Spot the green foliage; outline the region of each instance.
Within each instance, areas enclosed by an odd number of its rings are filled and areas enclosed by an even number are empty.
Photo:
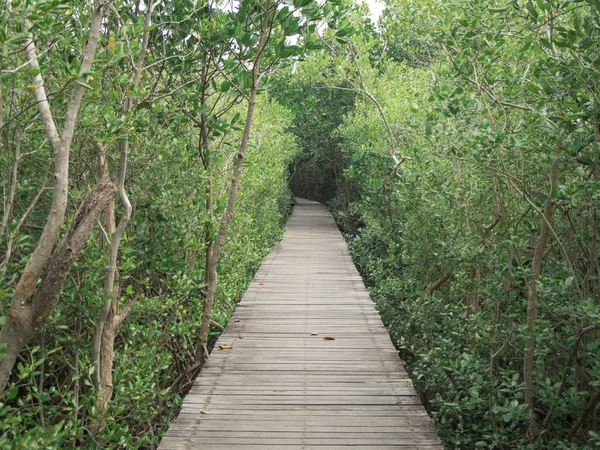
[[[247,71],[238,64],[227,67],[228,78],[218,72],[207,86],[198,81],[204,46],[225,46],[224,29],[232,29],[248,59],[258,51],[249,24],[261,15],[245,18],[230,12],[196,8],[196,2],[164,2],[157,8],[151,28],[143,28],[143,15],[132,2],[116,2],[107,12],[109,30],[101,37],[94,67],[79,115],[71,155],[68,224],[80,202],[100,176],[98,158],[107,148],[109,174],[114,181],[119,164],[118,141],[126,138],[129,143],[128,171],[125,185],[134,210],[120,247],[118,263],[118,297],[120,309],[136,298],[137,302],[119,329],[115,343],[112,398],[105,414],[97,410],[90,350],[94,326],[104,301],[103,288],[107,263],[106,217],[94,232],[66,282],[61,299],[46,328],[23,353],[0,405],[0,448],[154,448],[181,403],[181,390],[173,391],[172,385],[194,360],[195,340],[202,317],[206,232],[215,233],[229,196],[230,169],[241,139],[246,106],[240,96],[249,90]],[[51,189],[42,189],[37,203],[33,201],[44,181],[51,186],[53,161],[41,122],[34,113],[30,70],[22,66],[23,15],[28,13],[40,57],[41,70],[53,113],[60,129],[77,70],[89,20],[89,5],[73,2],[0,2],[1,19],[0,92],[0,139],[4,214],[11,218],[0,240],[0,326],[7,322],[6,312],[20,274],[37,241],[50,208]],[[241,187],[219,267],[217,303],[212,320],[225,325],[265,255],[282,236],[283,226],[291,210],[288,167],[298,150],[294,136],[287,131],[293,119],[290,111],[261,93],[256,107],[256,117],[241,178]],[[199,132],[196,116],[208,120],[215,207],[212,217],[206,211],[208,176],[197,145]],[[137,59],[144,30],[149,30],[149,49],[137,90],[131,65]],[[304,33],[309,28],[290,15],[272,35]],[[18,164],[12,211],[6,210],[16,160]],[[298,46],[281,45],[278,57],[291,57],[300,52]],[[275,50],[269,46],[266,61],[276,67]],[[104,426],[95,437],[89,430],[101,418]],[[128,97],[134,106],[129,112],[123,107]],[[117,221],[122,208],[116,207]]]
[[[107,258],[106,229],[97,228],[66,282],[61,300],[44,332],[21,356],[0,407],[0,448],[152,448],[180,405],[180,392],[171,389],[195,355],[195,336],[200,325],[206,249],[226,209],[231,168],[242,136],[246,97],[253,84],[250,62],[259,55],[269,73],[261,78],[259,99],[236,208],[218,268],[219,280],[214,320],[225,325],[263,257],[279,238],[291,205],[290,186],[295,194],[329,203],[384,320],[448,448],[576,449],[599,446],[598,405],[600,374],[598,223],[600,200],[599,155],[600,19],[598,1],[390,0],[378,28],[365,19],[365,5],[297,0],[276,5],[268,45],[259,49],[264,3],[244,0],[235,11],[186,0],[159,3],[150,27],[144,27],[144,13],[132,1],[115,2],[106,19],[92,72],[88,78],[71,152],[68,220],[100,176],[98,160],[106,149],[110,178],[116,179],[119,140],[130,142],[126,188],[134,209],[120,249],[118,264],[118,308],[138,299],[115,339],[114,393],[107,413],[97,412],[90,349],[94,323],[102,307]],[[35,248],[50,209],[53,160],[33,98],[33,76],[42,75],[56,122],[62,126],[90,25],[90,7],[78,1],[0,1],[0,133],[3,209],[0,263],[1,326],[24,265]],[[532,279],[534,254],[545,222],[541,214],[550,200],[557,204],[539,278]],[[527,402],[522,372],[526,336],[535,336],[533,409]],[[24,62],[22,43],[30,32],[36,40],[41,69],[30,70]],[[150,42],[138,84],[133,71],[146,31]],[[527,298],[536,291],[534,326],[528,328]],[[95,441],[88,429],[100,418],[104,424]],[[558,164],[557,186],[553,188],[548,177],[553,164]],[[214,212],[206,211],[210,180],[214,194]]]
[[[284,105],[292,110],[294,114],[292,131],[297,137],[302,150],[295,158],[291,171],[290,186],[296,196],[323,202],[329,201],[342,184],[342,170],[347,165],[339,145],[340,139],[332,134],[339,125],[345,113],[353,104],[356,95],[352,92],[336,90],[323,83],[316,84],[299,82],[287,83],[286,79],[291,74],[285,73],[272,83],[271,92]]]
[[[161,431],[172,419],[180,402],[180,396],[168,389],[183,367],[183,360],[194,350],[193,340],[201,319],[201,296],[197,287],[203,283],[203,242],[197,238],[203,234],[206,217],[202,215],[205,180],[201,166],[186,145],[186,136],[164,128],[160,133],[151,133],[152,153],[134,146],[131,157],[135,183],[128,194],[136,202],[134,215],[121,251],[120,274],[123,302],[138,294],[142,296],[128,318],[123,324],[115,347],[114,396],[106,415],[110,418],[100,439],[111,448],[153,447]],[[91,384],[90,337],[89,324],[97,315],[102,302],[103,269],[106,264],[102,250],[104,237],[99,231],[92,239],[65,288],[60,306],[41,339],[46,351],[40,358],[40,346],[28,350],[29,364],[20,363],[17,376],[11,384],[9,397],[0,410],[3,427],[1,445],[16,448],[61,448],[66,445],[81,446],[88,438],[84,427],[94,415],[95,393]],[[291,198],[286,183],[287,167],[296,150],[295,140],[285,131],[291,120],[289,113],[276,103],[262,100],[258,107],[257,130],[253,137],[242,177],[242,190],[219,271],[218,303],[214,320],[225,324],[263,258],[281,236],[283,224],[290,211]],[[223,173],[219,185],[228,181],[227,173]],[[187,139],[192,140],[191,127]]]
[[[598,300],[598,155],[598,68],[594,64],[599,48],[588,44],[600,29],[596,5],[589,2],[392,1],[380,24],[383,34],[359,34],[331,55],[315,55],[297,69],[302,80],[357,91],[356,104],[335,132],[345,162],[344,179],[329,205],[346,235],[354,258],[448,448],[590,448],[597,444]],[[523,351],[527,334],[527,301],[530,284],[536,283],[538,295],[533,332],[535,337],[534,410],[526,403],[523,381]],[[551,197],[557,206],[539,280],[531,281],[532,261],[544,219],[540,215]],[[548,176],[553,160],[559,163],[558,189],[551,190]],[[374,56],[384,46],[388,54]]]

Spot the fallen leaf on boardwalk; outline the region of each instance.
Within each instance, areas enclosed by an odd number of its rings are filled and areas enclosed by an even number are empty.
[[[208,411],[203,411],[205,410],[199,412],[202,414],[210,414],[210,412]]]
[[[234,322],[240,322],[240,319],[234,319]]]
[[[408,381],[406,380],[405,379],[404,384],[408,384]]]
[[[332,341],[336,339],[333,337],[323,337],[323,340],[327,340]]]
[[[238,336],[239,339],[243,339],[243,336],[239,335],[241,336]]]
[[[311,332],[311,336],[315,336],[319,334],[318,332]]]
[[[231,345],[227,344],[222,344],[218,347],[221,349],[231,349],[232,347]]]

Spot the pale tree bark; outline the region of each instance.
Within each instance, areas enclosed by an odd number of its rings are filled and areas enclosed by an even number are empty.
[[[44,272],[41,282],[29,298],[19,307],[16,321],[13,309],[9,310],[10,319],[2,330],[1,342],[7,344],[6,356],[0,362],[0,370],[2,389],[6,386],[10,373],[21,350],[43,329],[52,313],[61,294],[64,282],[73,264],[83,249],[99,216],[114,196],[117,190],[113,183],[103,182],[98,184],[92,189],[75,215],[65,236],[57,248]]]
[[[528,284],[527,321],[527,326],[524,353],[523,373],[525,392],[525,399],[532,413],[535,407],[534,386],[535,352],[536,337],[535,332],[535,322],[537,317],[538,287],[538,283],[541,273],[541,268],[547,244],[551,231],[551,225],[555,210],[555,204],[554,197],[557,186],[559,163],[559,159],[557,158],[553,161],[550,176],[551,188],[544,209],[541,224],[541,228],[534,252],[531,269],[531,273]],[[534,440],[537,433],[537,427],[532,419],[529,430],[529,437]]]
[[[95,330],[92,343],[92,359],[96,365],[93,381],[98,392],[96,405],[101,416],[107,411],[113,390],[113,382],[114,342],[120,325],[127,316],[137,299],[132,300],[123,310],[119,312],[119,288],[116,282],[119,248],[126,228],[131,217],[132,207],[125,188],[125,183],[128,159],[128,149],[129,143],[127,139],[120,139],[119,143],[120,159],[117,187],[123,212],[115,228],[114,204],[110,205],[107,212],[107,218],[110,222],[109,227],[110,239],[108,265],[103,292],[104,300],[101,312],[95,324]],[[134,69],[133,87],[135,92],[139,86],[145,58],[149,42],[149,33],[148,28],[151,24],[153,10],[160,1],[149,3],[145,15],[141,48]],[[108,177],[107,155],[101,151],[100,160],[102,177]],[[123,110],[125,114],[131,113],[132,102],[130,97],[126,97],[124,101]],[[101,430],[103,423],[101,419],[92,426],[94,432]]]
[[[59,261],[65,256],[58,254],[59,246],[46,271],[46,276],[41,285],[37,286],[57,240],[65,218],[68,196],[69,155],[80,105],[89,73],[91,69],[99,39],[102,20],[102,3],[98,0],[93,3],[90,31],[81,64],[79,80],[74,87],[67,109],[62,133],[59,133],[49,104],[39,66],[36,46],[31,34],[25,39],[24,50],[29,67],[36,74],[33,79],[35,99],[54,158],[54,180],[52,204],[41,236],[21,275],[11,302],[8,313],[9,320],[0,334],[0,345],[5,344],[7,348],[7,355],[0,363],[0,393],[4,391],[18,354],[45,325],[51,311],[59,297],[66,272],[60,282],[56,281],[61,278],[49,270],[53,263],[62,264],[59,269],[70,268],[72,261],[68,264]],[[71,225],[78,230],[77,236],[80,240],[87,231],[86,241],[92,228],[81,229],[75,221]],[[92,216],[95,214],[95,209],[79,209]],[[75,254],[75,250],[69,248],[65,251]],[[85,222],[85,217],[78,216],[80,221]],[[103,204],[99,197],[95,204]],[[97,189],[93,195],[100,195]],[[59,291],[50,291],[50,287]]]
[[[261,75],[260,66],[261,57],[268,39],[271,10],[271,1],[267,0],[262,21],[256,57],[254,59],[251,72],[252,78],[252,83],[248,99],[246,122],[237,155],[230,184],[228,201],[226,209],[219,226],[211,251],[207,252],[206,269],[206,294],[201,325],[197,335],[196,352],[196,362],[193,367],[202,367],[208,355],[207,349],[209,332],[215,301],[215,297],[218,278],[216,269],[218,264],[225,237],[234,209],[240,182],[240,177],[252,127],[256,102],[257,91]]]
[[[118,301],[111,302],[109,313],[103,329],[102,339],[100,343],[100,348],[99,352],[102,363],[99,368],[100,372],[99,379],[102,384],[99,396],[96,403],[97,408],[103,413],[107,411],[112,394],[113,386],[114,343],[120,326],[126,318],[137,301],[139,297],[135,297],[123,308],[119,311]],[[91,427],[99,431],[101,428],[102,422],[98,422]]]
[[[99,154],[99,160],[100,180],[110,180],[110,177],[108,163],[108,158],[109,144],[103,144],[99,146],[100,153]],[[102,216],[102,221],[106,227],[106,231],[111,237],[116,229],[115,210],[115,206],[114,202],[111,202],[103,213]]]

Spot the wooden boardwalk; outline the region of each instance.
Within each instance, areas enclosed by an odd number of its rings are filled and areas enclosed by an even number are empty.
[[[290,449],[441,449],[441,444],[354,265],[345,243],[330,214],[322,204],[298,199],[285,236],[267,257],[217,343],[206,366],[185,399],[180,413],[161,442],[159,449],[261,450]]]

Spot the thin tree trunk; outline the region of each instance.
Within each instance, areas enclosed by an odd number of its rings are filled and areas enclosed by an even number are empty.
[[[367,96],[374,104],[383,122],[387,132],[389,140],[389,153],[394,163],[393,173],[397,178],[401,179],[401,176],[398,172],[403,161],[411,158],[397,158],[397,151],[395,139],[393,132],[381,105],[375,96],[367,90],[364,78],[354,50],[352,46],[349,46],[349,48],[355,68],[359,77],[360,89],[355,89],[355,91]]]
[[[134,297],[119,313],[118,309],[118,301],[114,299],[111,306],[106,322],[103,328],[103,333],[101,343],[100,352],[102,364],[100,366],[100,380],[102,384],[101,390],[96,403],[96,407],[103,413],[107,412],[113,389],[113,366],[115,353],[114,350],[114,344],[120,325],[126,318],[137,301],[138,297]],[[99,432],[102,428],[103,422],[99,421],[92,424],[92,431]]]
[[[105,144],[100,146],[99,164],[100,174],[100,180],[110,180],[110,177],[108,163],[108,155],[109,145]],[[110,203],[106,210],[103,212],[102,217],[104,223],[108,234],[110,237],[116,230],[115,207],[114,203]]]
[[[118,314],[119,300],[119,291],[116,281],[119,247],[126,228],[131,217],[132,207],[125,188],[125,181],[127,169],[128,149],[128,139],[121,139],[119,143],[120,161],[117,187],[123,212],[111,237],[109,256],[109,263],[104,285],[104,302],[102,310],[96,322],[92,345],[92,359],[96,365],[94,380],[98,394],[96,405],[101,416],[107,411],[113,388],[112,376],[114,357],[114,341],[120,324],[127,314]],[[150,2],[145,13],[144,29],[141,48],[134,69],[134,78],[133,82],[134,92],[139,86],[144,62],[149,42],[149,28],[154,8],[160,2]],[[124,102],[124,113],[128,114],[131,110],[131,98],[127,97]],[[93,423],[92,429],[97,432],[102,428],[103,422]],[[114,203],[109,211],[108,216],[114,220]],[[108,177],[105,154],[103,160],[104,165],[103,172]]]
[[[88,237],[93,226],[84,229],[75,219],[82,220],[95,215],[95,211],[79,211],[69,229],[75,236],[66,235],[45,272],[47,276],[38,287],[38,283],[47,264],[57,240],[66,214],[68,195],[68,179],[70,150],[78,114],[89,72],[92,66],[100,34],[102,20],[101,1],[94,1],[90,31],[80,69],[80,77],[74,88],[66,113],[62,134],[59,134],[51,111],[39,65],[36,47],[31,34],[25,39],[24,50],[27,61],[32,72],[37,73],[33,78],[34,94],[47,137],[54,155],[54,183],[52,205],[40,238],[21,275],[11,302],[8,313],[9,320],[0,334],[0,345],[7,345],[6,357],[0,363],[0,394],[4,391],[18,354],[44,326],[61,292],[64,279],[67,275],[63,269],[71,267],[74,249],[60,247],[70,239]],[[92,191],[83,206],[90,206],[89,202],[101,203],[111,193],[107,185],[97,185],[107,189]],[[49,268],[58,263],[57,273],[53,273]],[[71,255],[59,254],[59,251],[72,253]],[[25,24],[29,29],[31,25],[25,20]]]
[[[53,197],[50,213],[39,241],[21,276],[13,299],[13,303],[19,304],[31,296],[59,235],[60,229],[63,224],[67,206],[69,157],[70,149],[73,138],[76,121],[84,90],[83,84],[87,82],[87,74],[91,68],[99,38],[99,34],[102,17],[100,3],[96,1],[94,7],[94,13],[86,51],[82,61],[80,73],[80,82],[75,85],[66,115],[64,128],[62,134],[58,133],[45,90],[43,79],[40,72],[34,76],[34,92],[47,137],[54,154],[55,165]],[[25,53],[32,71],[39,72],[39,65],[36,48],[33,38],[29,36],[25,41]]]
[[[61,294],[64,282],[73,264],[83,249],[99,216],[114,196],[117,190],[113,183],[103,182],[95,186],[88,195],[77,212],[65,236],[57,248],[45,271],[41,283],[29,298],[18,306],[16,313],[14,303],[9,311],[10,319],[3,328],[0,337],[0,342],[6,344],[6,355],[0,362],[0,388],[4,389],[19,353],[45,326],[51,313],[52,313]]]
[[[430,293],[436,290],[440,287],[451,278],[451,274],[449,273],[444,273],[439,279],[432,283],[426,288],[425,293],[426,294]]]
[[[207,348],[210,324],[214,307],[217,282],[218,278],[216,270],[222,249],[226,232],[233,213],[240,182],[240,176],[252,126],[258,86],[260,78],[260,59],[267,41],[269,20],[271,12],[271,1],[267,0],[260,33],[257,54],[252,67],[252,84],[248,101],[246,121],[231,180],[227,206],[220,223],[216,238],[206,262],[206,279],[207,289],[201,325],[198,333],[196,349],[196,364],[203,364],[207,356]]]
[[[535,333],[535,322],[537,315],[538,287],[537,285],[541,272],[541,268],[549,236],[551,231],[550,228],[555,210],[554,194],[557,184],[559,162],[558,158],[553,161],[551,171],[551,191],[546,202],[541,223],[541,231],[534,252],[528,288],[527,317],[527,327],[524,354],[524,360],[523,371],[525,391],[525,398],[532,414],[535,406],[534,387],[535,351],[536,336]],[[534,439],[537,434],[537,427],[532,419],[529,430],[530,439]]]
[[[99,352],[101,360],[101,364],[97,364],[97,368],[98,372],[97,377],[100,384],[100,387],[96,401],[96,405],[99,415],[104,414],[108,409],[109,403],[112,396],[113,386],[114,342],[117,334],[116,315],[117,302],[111,300],[110,308],[105,320],[101,335]],[[90,428],[95,435],[101,431],[105,422],[101,419],[93,422]]]
[[[206,114],[202,112],[200,124],[199,150],[204,169],[207,174],[206,200],[205,209],[207,216],[212,220],[214,209],[214,191],[208,130]],[[204,239],[206,244],[205,257],[205,274],[204,278],[205,286],[209,287],[214,284],[209,268],[209,262],[212,256],[213,248],[213,241],[210,222],[206,224]],[[201,81],[203,88],[201,98],[202,105],[205,103],[206,95],[206,89],[208,85],[208,77],[207,52],[204,52],[202,60],[202,68]],[[197,348],[195,361],[195,365],[201,365],[208,356],[207,339]],[[203,300],[203,317],[207,315],[207,302],[208,294],[206,291]],[[214,299],[214,292],[212,297]]]

